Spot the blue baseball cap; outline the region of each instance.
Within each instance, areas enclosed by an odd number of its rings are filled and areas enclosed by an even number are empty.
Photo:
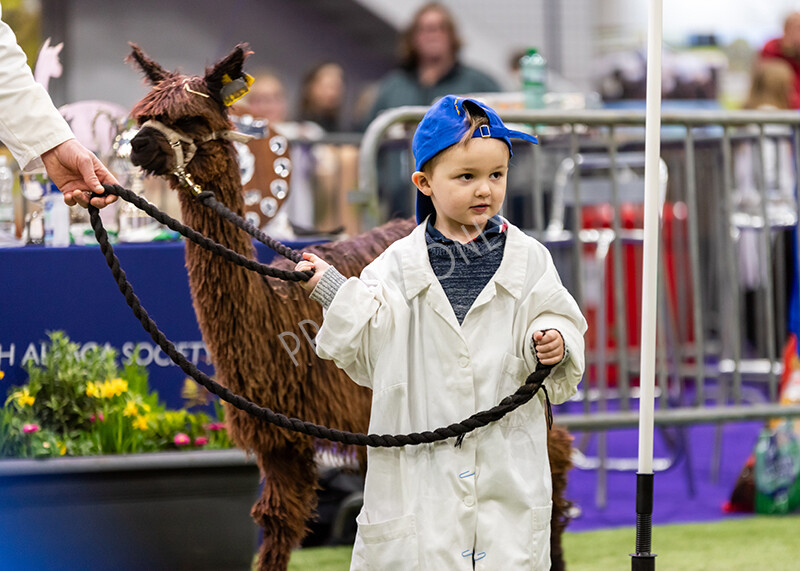
[[[468,125],[465,109],[472,115],[484,115],[488,120],[488,125],[483,125],[473,133],[473,137],[502,139],[508,145],[510,157],[513,155],[511,138],[519,139],[538,144],[537,137],[523,132],[508,129],[494,110],[477,100],[461,98],[453,95],[447,95],[432,105],[418,125],[412,141],[412,150],[417,171],[421,170],[425,163],[442,151],[459,142],[467,131]],[[416,205],[416,219],[419,224],[429,215],[435,211],[431,198],[418,190]]]

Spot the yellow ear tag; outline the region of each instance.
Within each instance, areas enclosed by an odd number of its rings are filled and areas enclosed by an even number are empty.
[[[250,87],[254,81],[254,78],[248,74],[244,73],[241,78],[231,79],[227,74],[223,75],[222,80],[223,86],[220,91],[220,95],[224,104],[228,107],[243,97],[249,91]]]

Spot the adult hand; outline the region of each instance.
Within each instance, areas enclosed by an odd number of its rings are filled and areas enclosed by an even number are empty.
[[[536,331],[533,336],[534,345],[536,349],[536,355],[539,362],[545,365],[554,365],[560,362],[564,356],[564,343],[560,332],[554,329],[550,329],[543,331]]]
[[[295,271],[304,271],[315,270],[314,275],[306,282],[301,281],[300,284],[306,291],[311,292],[319,281],[324,273],[330,266],[327,262],[315,255],[310,253],[303,253],[304,261],[299,262],[295,267]]]
[[[45,152],[41,157],[49,177],[63,194],[65,203],[70,206],[77,204],[83,207],[87,207],[91,198],[91,203],[95,207],[102,208],[116,201],[118,197],[113,195],[90,198],[92,192],[99,194],[105,193],[102,184],[119,184],[116,179],[97,158],[94,154],[75,139],[70,139]]]

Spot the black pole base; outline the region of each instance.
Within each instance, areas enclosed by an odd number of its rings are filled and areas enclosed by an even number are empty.
[[[655,562],[656,554],[631,554],[632,571],[655,571]]]
[[[636,494],[636,511],[637,515],[636,526],[636,553],[632,554],[632,571],[655,571],[655,556],[652,552],[651,536],[652,532],[653,484],[654,474],[650,473],[637,473]]]

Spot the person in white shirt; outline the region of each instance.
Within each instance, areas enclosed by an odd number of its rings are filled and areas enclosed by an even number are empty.
[[[515,391],[539,363],[553,367],[536,398],[496,422],[456,440],[396,448],[369,448],[364,497],[350,569],[549,570],[552,483],[546,446],[548,402],[561,403],[574,394],[583,374],[585,321],[576,302],[562,284],[547,248],[498,215],[504,199],[512,138],[536,142],[535,136],[507,129],[495,111],[477,101],[448,95],[432,106],[417,128],[412,147],[417,169],[412,178],[417,188],[417,228],[408,236],[393,243],[356,278],[346,279],[319,257],[306,253],[296,269],[317,271],[304,286],[327,310],[315,342],[318,356],[332,360],[357,383],[373,389],[369,433],[390,434],[431,431],[490,408]]]
[[[45,89],[36,82],[13,32],[6,23],[0,20],[0,139],[10,151],[25,172],[44,166],[50,178],[63,194],[65,203],[71,206],[76,204],[86,207],[90,199],[93,206],[101,208],[114,202],[118,197],[112,195],[91,197],[91,193],[104,194],[103,184],[118,184],[116,179],[97,158],[94,154],[77,141],[69,126],[55,107]],[[0,4],[0,19],[3,8]]]

